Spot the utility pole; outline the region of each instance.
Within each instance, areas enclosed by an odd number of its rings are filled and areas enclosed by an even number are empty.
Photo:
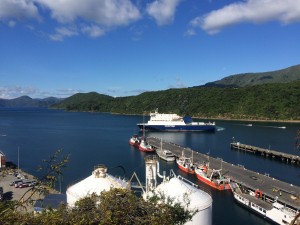
[[[295,145],[295,150],[299,149],[300,145],[300,129],[297,130]]]

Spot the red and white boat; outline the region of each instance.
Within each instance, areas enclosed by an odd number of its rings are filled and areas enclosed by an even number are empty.
[[[230,178],[228,178],[224,177],[221,173],[222,170],[220,168],[219,170],[209,169],[208,165],[206,164],[198,166],[195,170],[195,173],[198,179],[208,185],[216,189],[221,190],[226,190],[231,189],[230,186]]]
[[[130,138],[129,143],[131,145],[137,147],[139,147],[141,141],[139,137],[135,134]]]
[[[138,147],[139,149],[140,150],[146,152],[154,152],[155,150],[156,149],[152,148],[152,146],[147,142],[145,138],[142,138],[140,143]]]
[[[182,157],[181,155],[176,161],[177,164],[179,169],[190,174],[195,174],[195,166],[192,161],[192,158],[185,157],[182,153]]]

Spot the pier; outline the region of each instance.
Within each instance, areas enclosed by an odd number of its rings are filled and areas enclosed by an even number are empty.
[[[283,162],[290,163],[296,165],[300,165],[300,156],[290,154],[262,148],[249,145],[243,144],[239,142],[233,142],[231,143],[230,144],[231,148],[237,150],[241,150],[247,152],[253,153],[257,155],[260,155],[264,157],[270,157],[270,158],[279,160]]]
[[[169,150],[178,157],[182,155],[182,151],[186,157],[191,157],[193,154],[193,159],[194,163],[199,164],[203,162],[209,160],[210,164],[210,168],[215,169],[222,169],[224,175],[231,178],[234,181],[255,191],[258,189],[262,191],[265,195],[273,199],[278,199],[278,201],[282,203],[291,206],[300,212],[300,187],[281,181],[263,174],[258,173],[247,169],[241,165],[236,165],[226,162],[219,158],[215,158],[208,155],[197,152],[189,148],[185,148],[173,143],[162,141],[162,147]],[[146,137],[149,144],[156,148],[160,148],[161,144],[161,139],[153,137]]]

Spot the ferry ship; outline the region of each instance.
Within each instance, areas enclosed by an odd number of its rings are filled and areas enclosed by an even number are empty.
[[[193,122],[191,117],[189,116],[182,117],[176,114],[164,114],[158,113],[158,112],[157,108],[154,113],[150,113],[150,120],[146,123],[140,123],[136,125],[140,128],[140,130],[146,129],[144,130],[157,131],[183,131],[181,132],[188,131],[215,131],[215,123],[213,122],[207,122],[209,123],[201,122]]]

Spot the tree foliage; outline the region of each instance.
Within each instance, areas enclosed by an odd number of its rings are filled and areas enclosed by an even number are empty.
[[[298,103],[300,98],[300,81],[296,82],[286,83],[267,84],[237,88],[228,88],[210,87],[194,88],[172,89],[163,91],[147,92],[141,94],[137,96],[122,97],[114,98],[108,96],[95,93],[79,94],[80,100],[77,96],[72,96],[60,104],[55,107],[62,108],[67,110],[107,112],[125,114],[143,114],[144,111],[148,112],[158,108],[160,112],[167,113],[189,114],[194,117],[205,118],[234,119],[242,119],[281,120],[300,120],[300,104]]]
[[[141,225],[160,225],[183,224],[191,219],[196,211],[189,211],[185,207],[178,203],[173,203],[171,200],[165,201],[158,197],[155,201],[146,201],[141,198],[136,196],[132,191],[124,189],[111,189],[110,191],[103,192],[99,195],[93,194],[77,201],[74,208],[68,208],[67,205],[61,205],[57,210],[49,209],[38,214],[28,213],[22,213],[16,210],[8,211],[1,216],[3,224],[16,224],[33,225],[37,224],[70,225],[78,224],[101,225],[116,225],[120,224]]]

